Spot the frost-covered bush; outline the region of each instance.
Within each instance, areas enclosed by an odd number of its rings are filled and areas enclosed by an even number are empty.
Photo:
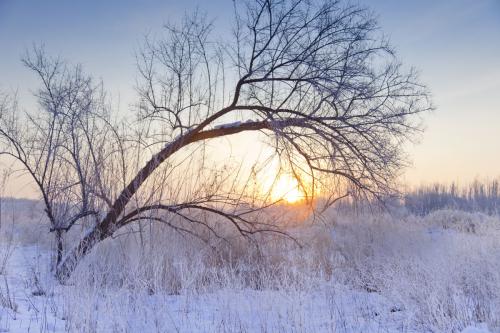
[[[158,307],[164,307],[168,297],[179,297],[190,304],[187,308],[199,306],[200,299],[211,294],[214,298],[210,306],[228,311],[232,303],[225,297],[250,297],[255,291],[257,302],[269,302],[280,294],[294,300],[298,297],[306,304],[312,296],[317,300],[309,310],[297,305],[283,304],[287,311],[297,311],[296,316],[305,315],[304,311],[324,311],[321,315],[333,318],[327,321],[339,331],[351,332],[367,323],[379,322],[384,314],[395,320],[419,331],[440,332],[459,332],[470,325],[483,322],[493,327],[500,326],[500,246],[497,235],[498,219],[484,215],[450,211],[440,211],[425,217],[406,216],[397,218],[386,214],[370,214],[342,216],[334,212],[325,222],[294,227],[290,232],[302,246],[280,237],[264,236],[257,244],[243,239],[232,239],[231,244],[221,241],[214,248],[196,240],[183,238],[159,226],[154,226],[150,235],[144,234],[141,241],[134,233],[104,243],[81,264],[72,281],[75,286],[64,293],[64,300],[68,303],[86,299],[82,306],[104,306],[95,304],[95,297],[100,297],[119,322],[120,314],[132,312],[154,299]],[[239,324],[244,328],[247,322],[237,310],[226,322],[227,331],[236,331]],[[68,316],[83,325],[73,311],[91,316],[91,311],[68,308]],[[127,304],[115,305],[109,297],[125,297]],[[339,308],[340,301],[345,302],[346,289],[355,297]],[[382,314],[376,297],[384,298]],[[315,320],[306,316],[303,325]],[[269,323],[270,318],[260,318],[261,322]],[[316,310],[316,306],[327,307],[323,310]],[[357,314],[350,313],[356,307]]]
[[[455,210],[448,209],[444,210],[438,210],[431,213],[424,217],[423,220],[427,225],[441,228],[454,230],[467,233],[475,233],[493,236],[492,233],[497,233],[500,237],[500,225],[498,216],[490,216],[479,212],[473,213]]]
[[[471,323],[485,322],[496,328],[500,323],[500,247],[497,229],[500,224],[500,220],[483,215],[449,211],[443,211],[421,218],[409,216],[404,220],[395,219],[388,216],[366,216],[344,219],[335,230],[334,239],[338,244],[346,263],[342,269],[337,270],[336,278],[353,287],[382,294],[394,300],[396,308],[404,310],[410,320],[427,330],[439,332],[450,331],[459,331]],[[471,225],[475,225],[475,232],[471,231]]]
[[[9,262],[17,265],[37,259],[28,266],[24,278],[26,291],[17,291],[15,281],[8,280],[15,295],[20,317],[27,301],[27,308],[39,310],[33,321],[51,321],[39,316],[43,309],[44,316],[54,316],[50,332],[61,326],[67,331],[96,332],[175,331],[272,332],[462,332],[465,328],[482,325],[494,332],[500,325],[500,221],[498,217],[447,210],[437,211],[423,217],[405,214],[392,215],[378,211],[357,214],[332,210],[315,222],[307,221],[289,227],[293,240],[274,235],[260,235],[253,241],[239,237],[225,229],[227,240],[211,239],[208,243],[186,236],[182,236],[161,224],[145,224],[125,229],[101,244],[83,260],[67,285],[62,286],[50,278],[50,246],[28,246],[34,237],[24,226],[21,241],[16,240],[16,250],[29,249],[25,254],[14,253]],[[51,235],[38,233],[41,244],[50,244]]]

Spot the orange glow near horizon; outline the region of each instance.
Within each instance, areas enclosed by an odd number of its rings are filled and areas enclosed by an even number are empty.
[[[305,195],[300,188],[298,181],[294,178],[286,175],[281,175],[274,185],[272,189],[271,194],[272,199],[277,201],[279,200],[283,200],[291,204],[296,203],[304,199]]]

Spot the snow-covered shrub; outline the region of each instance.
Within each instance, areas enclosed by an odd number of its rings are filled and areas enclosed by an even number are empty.
[[[439,227],[445,229],[450,229],[467,233],[478,233],[487,235],[491,235],[491,233],[499,233],[500,229],[499,216],[490,216],[479,212],[473,213],[455,210],[447,209],[445,210],[437,210],[427,215],[423,218],[423,222],[431,226]]]
[[[426,330],[440,332],[449,331],[456,332],[473,323],[485,322],[495,327],[500,325],[500,247],[497,230],[500,220],[477,214],[443,212],[435,214],[435,219],[430,215],[422,219],[410,216],[405,220],[396,219],[389,216],[362,216],[347,218],[334,229],[334,241],[338,242],[346,261],[343,269],[338,269],[335,277],[354,288],[382,294],[393,300],[398,308],[405,311],[411,321]],[[480,232],[472,233],[467,226],[472,221],[481,225]],[[446,230],[445,223],[455,226],[453,231]]]
[[[208,244],[193,238],[182,236],[161,224],[143,225],[141,234],[138,225],[118,231],[115,237],[103,242],[83,260],[67,285],[62,286],[50,279],[49,246],[33,247],[18,241],[11,265],[31,261],[24,276],[26,290],[10,290],[20,308],[19,317],[28,307],[37,313],[35,321],[54,321],[48,333],[62,326],[67,331],[94,332],[176,331],[269,332],[461,332],[479,325],[493,330],[500,325],[500,248],[498,228],[500,221],[497,217],[453,211],[437,211],[424,217],[402,214],[392,215],[378,211],[355,214],[331,210],[320,220],[291,225],[289,231],[294,240],[272,235],[259,235],[256,243],[237,236],[230,230],[224,230],[227,240],[211,239]],[[39,234],[40,242],[50,244],[51,233]],[[16,269],[7,269],[7,273],[18,274]]]

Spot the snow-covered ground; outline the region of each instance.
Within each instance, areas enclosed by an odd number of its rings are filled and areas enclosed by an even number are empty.
[[[297,228],[293,231],[305,247],[299,248],[289,241],[273,238],[256,250],[249,244],[234,248],[224,247],[214,252],[196,243],[174,235],[165,230],[156,230],[142,243],[134,236],[118,238],[104,244],[83,262],[67,285],[62,286],[54,280],[50,271],[50,241],[40,241],[46,234],[30,235],[29,225],[17,219],[17,227],[9,228],[4,222],[0,248],[0,264],[5,261],[0,277],[0,332],[450,332],[477,333],[500,332],[500,219],[478,214],[471,214],[452,211],[440,211],[423,218],[409,216],[367,215],[331,218],[332,222]],[[42,223],[34,217],[30,223]]]

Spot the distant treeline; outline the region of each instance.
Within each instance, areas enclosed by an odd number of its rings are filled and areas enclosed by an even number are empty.
[[[407,192],[404,196],[403,204],[412,214],[424,215],[436,210],[443,209],[456,209],[471,212],[482,212],[488,214],[496,214],[500,213],[500,184],[499,179],[482,181],[477,180],[468,185],[460,185],[453,183],[447,185],[441,184],[426,185],[418,187]]]

